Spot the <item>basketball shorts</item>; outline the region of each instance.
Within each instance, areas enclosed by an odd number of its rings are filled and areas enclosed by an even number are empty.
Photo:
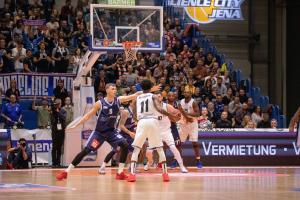
[[[118,130],[113,130],[115,131],[109,131],[102,133],[96,132],[98,131],[93,131],[93,132],[88,139],[86,145],[86,147],[92,151],[96,151],[105,141],[109,143],[112,147],[113,148],[118,148],[116,147],[120,145],[119,144],[125,141],[125,138],[120,134]]]
[[[161,133],[162,141],[166,143],[169,148],[171,145],[175,145],[174,139],[172,134],[171,129],[167,129],[169,130],[163,130]]]
[[[196,122],[192,122],[194,123],[180,124],[180,136],[181,142],[185,142],[187,139],[188,137],[189,139],[189,141],[194,142],[198,142],[198,123]]]
[[[155,149],[153,148],[163,147],[163,145],[161,135],[159,131],[159,124],[157,119],[153,119],[149,118],[151,119],[142,119],[138,122],[136,132],[135,138],[133,142],[132,146],[137,147],[141,149],[147,138],[148,138],[149,149]]]
[[[134,140],[131,136],[126,133],[125,133],[121,131],[120,134],[121,132],[121,134],[126,140],[129,146],[128,147],[129,152],[133,152],[133,149],[132,144]]]

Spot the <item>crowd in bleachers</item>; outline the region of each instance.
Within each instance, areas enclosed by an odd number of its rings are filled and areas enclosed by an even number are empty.
[[[155,84],[161,84],[163,97],[167,98],[169,92],[177,92],[178,99],[182,99],[184,91],[190,91],[200,107],[199,128],[206,128],[272,128],[278,127],[276,119],[271,119],[272,113],[268,106],[262,108],[254,104],[254,99],[247,95],[247,88],[243,87],[231,72],[229,66],[213,52],[204,47],[193,38],[194,34],[190,34],[192,27],[184,27],[178,18],[172,18],[164,15],[164,34],[166,42],[166,50],[162,53],[144,53],[138,52],[136,62],[126,62],[123,55],[108,54],[98,59],[93,68],[93,80],[97,96],[105,96],[105,83],[116,83],[118,95],[132,93],[141,89],[139,82],[145,78],[149,79]],[[89,30],[89,5],[88,0],[78,0],[77,6],[73,7],[70,0],[66,0],[65,5],[58,11],[54,0],[34,0],[32,5],[25,1],[20,1],[23,3],[14,4],[15,1],[5,0],[5,6],[0,11],[0,73],[22,72],[29,73],[49,73],[53,72],[62,73],[76,73],[79,62],[84,52],[88,50]],[[36,26],[28,25],[25,19],[38,20],[45,20],[44,24]],[[193,26],[193,32],[200,32],[199,26]],[[10,96],[7,91],[3,91],[8,101]],[[70,91],[65,91],[63,100],[68,96]],[[4,105],[1,113],[7,112]],[[16,95],[17,101],[20,95]],[[44,128],[49,124],[43,124]]]

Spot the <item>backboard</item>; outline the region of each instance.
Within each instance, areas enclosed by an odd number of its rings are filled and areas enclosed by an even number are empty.
[[[137,50],[142,51],[163,51],[163,7],[153,6],[130,6],[118,5],[96,4],[91,4],[90,7],[90,29],[91,35],[90,46],[90,50],[95,51],[110,51],[119,52],[123,51],[122,42],[133,41],[142,42],[141,47]]]

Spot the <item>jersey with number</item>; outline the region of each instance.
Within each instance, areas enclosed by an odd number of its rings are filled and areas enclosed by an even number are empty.
[[[189,102],[185,102],[185,99],[182,99],[180,102],[180,104],[183,110],[188,113],[194,113],[193,104],[194,100],[192,97]],[[197,122],[197,119],[196,118],[192,118],[194,119],[194,122]],[[184,121],[185,123],[185,120]]]
[[[134,132],[136,127],[134,119],[134,116],[132,111],[130,107],[126,108],[125,108],[129,113],[129,115],[124,125],[128,130]]]
[[[168,116],[164,115],[162,115],[162,118],[159,122],[160,131],[165,132],[163,131],[167,131],[169,130],[171,126],[171,122]],[[167,104],[165,103],[163,103],[163,108],[166,112],[167,110]]]
[[[100,132],[101,133],[109,131],[112,131],[117,128],[119,116],[120,104],[119,99],[116,97],[113,102],[106,102],[108,101],[104,98],[103,98],[99,100],[101,104],[101,109],[97,120],[96,131]]]
[[[137,111],[137,116],[138,120],[142,119],[153,118],[158,119],[159,115],[160,117],[161,115],[157,110],[154,105],[153,98],[153,94],[151,93],[145,93],[137,97],[137,103],[136,101]]]

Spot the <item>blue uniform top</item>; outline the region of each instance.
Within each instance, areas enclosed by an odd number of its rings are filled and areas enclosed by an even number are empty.
[[[135,123],[132,110],[131,111],[130,107],[124,109],[128,110],[129,114],[129,115],[125,123],[125,127],[130,131],[134,132],[135,127]],[[121,133],[123,133],[122,130]]]
[[[120,102],[118,98],[116,97],[115,97],[113,102],[109,103],[105,98],[103,98],[99,100],[101,104],[101,109],[97,120],[96,131],[100,133],[104,133],[112,131],[116,129],[118,124],[119,113],[120,109]]]
[[[172,106],[176,109],[178,109],[178,104],[175,100]],[[172,122],[171,120],[171,127],[176,127],[177,128],[176,122]],[[168,104],[168,100],[166,103]]]
[[[14,122],[8,121],[6,121],[6,124],[11,126],[13,125],[15,124],[13,123],[18,121],[20,116],[22,112],[21,106],[17,103],[13,104],[9,103],[6,103],[2,108],[2,113],[4,114],[12,120]]]

